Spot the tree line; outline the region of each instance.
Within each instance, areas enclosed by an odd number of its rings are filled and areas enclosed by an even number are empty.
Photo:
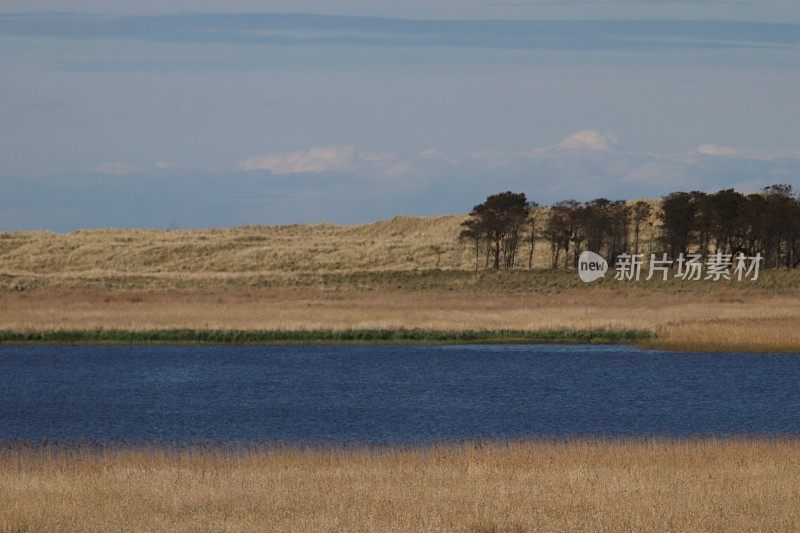
[[[470,245],[474,253],[475,268],[497,269],[532,268],[537,244],[542,241],[547,248],[551,268],[573,268],[582,252],[588,250],[601,254],[613,265],[622,253],[639,254],[645,244],[643,232],[646,227],[656,232],[647,242],[648,252],[666,253],[675,258],[681,254],[696,253],[705,261],[709,254],[744,254],[751,257],[760,253],[765,266],[775,268],[796,268],[800,262],[800,199],[789,184],[776,184],[752,194],[743,194],[731,189],[708,193],[698,191],[669,193],[656,203],[643,201],[630,202],[600,198],[585,202],[564,200],[545,207],[528,199],[524,193],[505,192],[489,196],[483,203],[476,205],[462,224],[459,240]]]

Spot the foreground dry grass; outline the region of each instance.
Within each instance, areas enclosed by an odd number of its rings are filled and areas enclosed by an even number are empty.
[[[439,330],[494,329],[542,330],[571,329],[586,330],[600,328],[648,330],[657,333],[656,346],[679,349],[774,351],[800,351],[800,295],[796,290],[772,291],[758,289],[726,290],[700,292],[629,290],[617,288],[503,293],[485,290],[374,290],[268,289],[245,291],[207,291],[195,290],[149,291],[41,290],[21,292],[0,292],[0,329],[17,331],[119,329],[132,330],[172,329],[178,328],[258,330],[367,329],[417,328]]]
[[[800,442],[788,439],[742,440],[525,442],[422,449],[341,450],[255,449],[231,453],[218,448],[177,451],[163,449],[49,450],[9,447],[0,452],[0,530],[63,531],[168,531],[461,530],[486,531],[565,530],[791,531],[800,529]]]

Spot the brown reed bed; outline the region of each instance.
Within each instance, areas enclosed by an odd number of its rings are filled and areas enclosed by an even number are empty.
[[[581,530],[585,531],[656,530],[701,531],[790,531],[800,529],[800,442],[793,438],[645,440],[541,440],[393,448],[303,448],[287,446],[224,447],[119,446],[25,446],[18,442],[0,447],[0,530],[9,531],[369,531],[384,530],[525,531]]]
[[[800,352],[800,293],[794,289],[774,290],[702,284],[691,290],[672,291],[606,287],[516,291],[373,288],[358,289],[290,288],[239,290],[108,290],[46,289],[0,293],[0,331],[23,333],[119,331],[131,333],[131,339],[144,331],[191,330],[209,334],[214,331],[243,332],[241,337],[257,337],[256,332],[285,331],[302,340],[313,341],[311,331],[326,331],[334,338],[338,332],[355,331],[388,332],[419,331],[419,340],[433,340],[443,332],[497,331],[496,340],[510,339],[512,332],[525,332],[530,341],[541,341],[545,332],[575,332],[577,341],[597,331],[619,332],[632,331],[645,333],[632,339],[617,335],[617,341],[646,342],[647,346],[683,350]]]

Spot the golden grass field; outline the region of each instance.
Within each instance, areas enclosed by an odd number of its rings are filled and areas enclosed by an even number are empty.
[[[286,329],[411,328],[459,330],[470,329],[523,329],[528,330],[613,328],[647,330],[658,336],[650,345],[678,349],[800,351],[800,273],[793,271],[763,271],[758,282],[617,282],[610,279],[587,286],[572,272],[547,270],[547,244],[539,241],[534,248],[534,269],[521,268],[504,272],[474,271],[474,252],[456,239],[463,215],[429,217],[402,217],[358,226],[316,225],[194,230],[88,230],[69,233],[25,232],[0,233],[0,330],[175,329]],[[651,223],[643,231],[642,251],[651,250],[655,228]],[[522,247],[520,260],[526,268],[529,249]]]
[[[677,349],[778,351],[800,351],[800,299],[795,289],[785,292],[760,289],[695,292],[599,288],[593,289],[571,288],[550,291],[500,292],[486,290],[398,289],[371,290],[302,288],[210,291],[198,290],[111,291],[56,289],[0,293],[0,322],[2,329],[19,331],[119,329],[138,330],[186,328],[196,329],[287,330],[333,329],[416,328],[440,330],[493,329],[541,330],[610,328],[647,330],[658,334],[652,346]]]
[[[800,445],[795,438],[765,440],[593,441],[531,441],[408,449],[335,449],[257,448],[232,452],[213,447],[178,451],[161,448],[63,449],[4,447],[0,454],[0,531],[379,531],[416,530],[446,531],[797,531],[800,527]]]

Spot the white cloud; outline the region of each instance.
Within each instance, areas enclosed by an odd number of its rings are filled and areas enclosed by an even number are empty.
[[[752,190],[774,183],[790,181],[800,174],[800,151],[787,149],[767,151],[744,147],[736,148],[713,144],[703,144],[687,153],[669,154],[639,153],[623,150],[619,139],[610,132],[588,129],[573,133],[557,144],[518,151],[488,149],[462,153],[449,153],[430,148],[407,156],[363,151],[347,146],[317,147],[295,152],[267,154],[240,160],[237,167],[245,171],[263,170],[276,174],[333,174],[343,182],[358,183],[358,187],[372,187],[377,181],[403,195],[432,188],[443,194],[466,194],[468,190],[484,193],[507,188],[530,191],[531,195],[543,201],[574,196],[584,199],[595,196],[622,198],[642,196],[656,196],[675,190],[714,190],[745,184]]]
[[[696,152],[703,155],[716,156],[733,156],[739,154],[738,150],[734,148],[725,146],[720,146],[713,144],[702,144],[696,147]]]
[[[336,173],[357,175],[363,177],[399,179],[403,177],[416,178],[432,174],[450,167],[480,169],[493,172],[521,171],[525,166],[527,161],[547,157],[578,157],[578,153],[570,155],[563,152],[579,152],[598,153],[613,152],[621,146],[616,136],[609,132],[587,129],[572,134],[554,146],[535,148],[526,152],[507,152],[491,149],[481,150],[466,154],[452,154],[429,148],[407,157],[399,157],[390,153],[361,151],[351,146],[332,146],[316,147],[292,152],[270,153],[248,157],[237,162],[236,168],[245,171],[267,171],[274,175]]]
[[[358,154],[358,160],[361,162],[375,164],[382,164],[389,163],[395,160],[397,158],[394,154],[383,152],[363,152],[359,151]]]
[[[620,148],[620,143],[618,138],[610,132],[591,129],[586,129],[574,133],[561,140],[557,145],[558,148],[572,150],[606,151]]]
[[[104,162],[88,169],[87,170],[106,174],[119,176],[134,173],[142,169],[132,164],[121,162]]]
[[[61,229],[98,226],[141,226],[141,203],[149,205],[147,224],[165,227],[177,221],[185,227],[260,223],[277,224],[326,220],[345,223],[365,222],[401,213],[417,214],[460,213],[492,193],[508,190],[518,191],[543,204],[570,198],[583,201],[601,197],[613,199],[656,197],[678,190],[714,191],[733,187],[742,192],[753,192],[775,183],[788,183],[800,188],[800,150],[787,148],[772,150],[736,147],[736,155],[708,155],[731,153],[716,146],[698,151],[694,146],[680,153],[666,154],[633,152],[621,149],[593,149],[585,147],[620,146],[615,137],[571,134],[569,146],[581,146],[585,149],[565,149],[553,144],[527,150],[490,149],[459,153],[428,149],[404,155],[363,151],[352,147],[333,146],[247,158],[222,170],[190,168],[153,163],[140,167],[118,161],[100,164],[80,180],[69,174],[40,180],[0,179],[0,187],[9,194],[0,195],[0,213],[7,229],[42,227]],[[37,203],[21,207],[15,204],[16,198],[36,198]],[[101,210],[97,208],[97,194],[105,195]],[[286,178],[270,178],[270,172],[290,175]],[[128,175],[110,179],[109,174]]]
[[[743,159],[770,161],[781,159],[800,159],[800,149],[796,148],[773,149],[769,150],[747,147],[740,147],[736,148],[727,146],[721,146],[713,144],[702,144],[697,147],[694,153],[707,156],[716,157],[735,157]]]
[[[242,170],[248,171],[265,170],[275,175],[306,173],[346,172],[355,170],[358,163],[362,160],[357,152],[353,147],[345,146],[329,146],[325,147],[313,147],[307,150],[288,153],[272,153],[249,157],[238,162],[237,167]],[[373,158],[370,153],[366,159]]]
[[[435,159],[432,151],[426,151],[419,155],[401,159],[392,153],[382,152],[361,151],[349,146],[329,146],[325,147],[314,147],[307,150],[288,153],[274,153],[250,157],[237,162],[237,168],[246,171],[268,171],[274,175],[336,173],[370,179],[384,179],[419,178],[425,171],[424,165],[419,165],[420,161]],[[441,153],[443,158],[453,165],[457,162]]]
[[[433,149],[426,149],[419,152],[418,157],[424,160],[441,161],[455,165],[460,165],[463,161],[462,157],[446,153]]]

